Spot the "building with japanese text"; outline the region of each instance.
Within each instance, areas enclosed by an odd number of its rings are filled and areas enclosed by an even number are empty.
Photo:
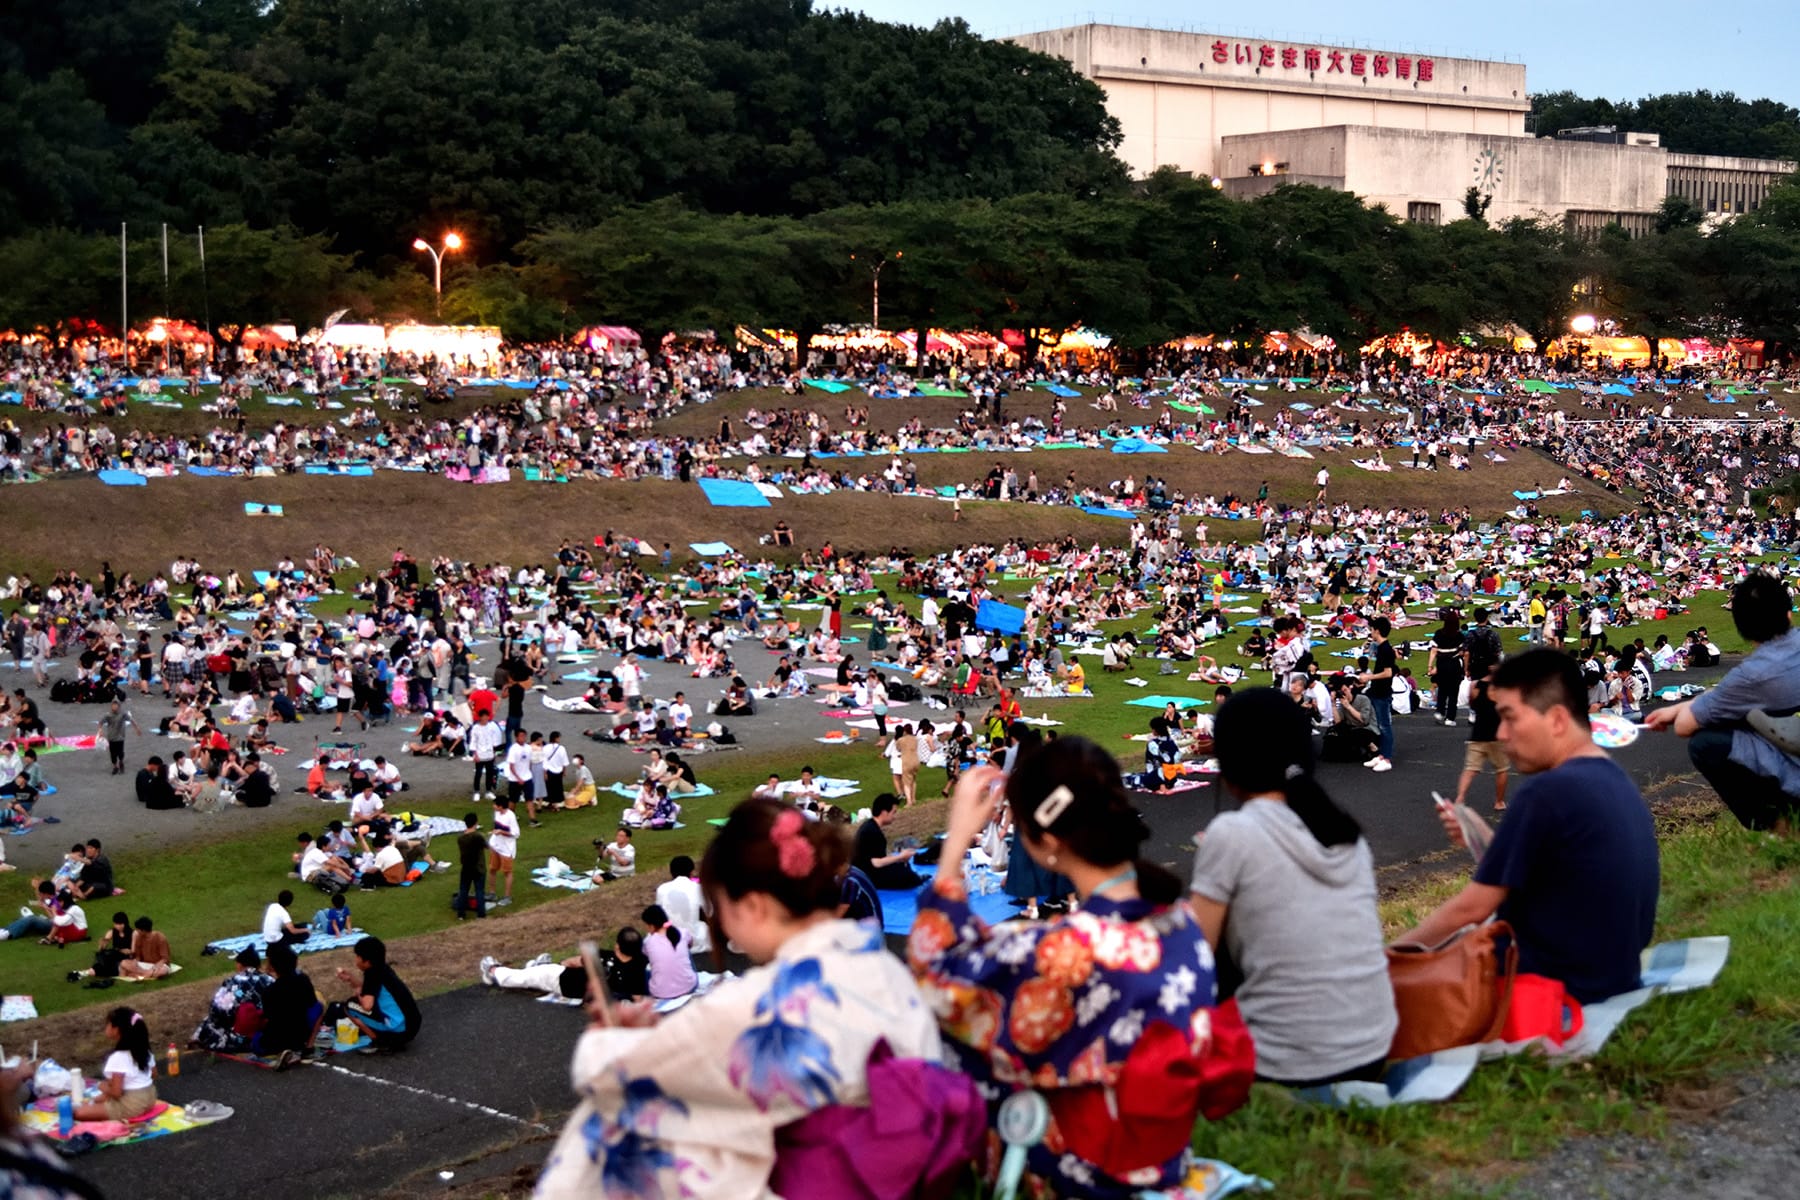
[[[1019,36],[1014,42],[1063,58],[1105,90],[1108,110],[1122,125],[1121,157],[1140,179],[1163,166],[1213,180],[1230,195],[1248,199],[1290,182],[1347,190],[1408,220],[1436,223],[1458,219],[1471,186],[1486,200],[1490,220],[1547,215],[1589,232],[1616,221],[1635,233],[1647,228],[1666,195],[1683,194],[1719,218],[1754,209],[1776,180],[1796,169],[1793,163],[1671,155],[1654,135],[1532,137],[1525,130],[1529,105],[1524,64],[1427,55],[1403,46],[1340,47],[1089,23]]]

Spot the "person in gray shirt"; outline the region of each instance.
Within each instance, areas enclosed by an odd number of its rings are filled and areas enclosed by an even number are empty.
[[[110,704],[107,712],[100,717],[97,724],[100,734],[107,744],[112,768],[111,773],[115,775],[122,773],[125,769],[124,755],[126,726],[130,726],[141,737],[142,731],[128,709],[124,708],[120,701],[114,700]]]
[[[1734,589],[1730,608],[1736,629],[1756,648],[1712,689],[1688,701],[1646,711],[1643,725],[1653,730],[1670,730],[1687,739],[1690,759],[1745,828],[1790,833],[1788,814],[1800,805],[1800,755],[1791,752],[1792,742],[1785,734],[1793,721],[1768,721],[1764,714],[1794,713],[1800,706],[1800,632],[1791,627],[1792,600],[1787,586],[1776,577],[1758,572],[1747,575]]]
[[[1372,853],[1355,820],[1337,806],[1314,779],[1310,721],[1297,703],[1274,688],[1255,688],[1234,694],[1215,717],[1214,740],[1222,780],[1241,806],[1221,814],[1198,837],[1189,899],[1219,962],[1220,1001],[1231,989],[1256,1043],[1258,1077],[1295,1087],[1380,1078],[1398,1024],[1378,911]]]

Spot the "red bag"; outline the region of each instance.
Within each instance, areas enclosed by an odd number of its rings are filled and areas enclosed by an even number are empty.
[[[1581,1032],[1584,1022],[1582,1005],[1568,993],[1562,981],[1540,975],[1521,973],[1514,979],[1511,1003],[1503,1022],[1501,1037],[1508,1042],[1518,1042],[1543,1037],[1559,1047]]]
[[[1237,1001],[1234,997],[1211,1010],[1212,1048],[1202,1063],[1200,1111],[1209,1121],[1217,1121],[1235,1111],[1247,1102],[1256,1071],[1256,1053],[1252,1035],[1241,1015]]]
[[[1068,1151],[1120,1180],[1132,1172],[1164,1164],[1190,1143],[1198,1116],[1218,1121],[1246,1103],[1256,1070],[1253,1040],[1234,999],[1211,1010],[1212,1042],[1202,1058],[1194,1058],[1186,1035],[1164,1021],[1150,1023],[1134,1047],[1113,1089],[1093,1085],[1044,1092]]]

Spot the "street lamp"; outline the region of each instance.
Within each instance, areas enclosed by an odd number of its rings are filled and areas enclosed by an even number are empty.
[[[441,313],[442,281],[442,260],[444,255],[460,249],[463,244],[459,234],[453,232],[445,233],[441,249],[435,248],[422,238],[415,239],[412,249],[426,252],[431,255],[434,267],[434,290],[436,295],[435,310]]]
[[[903,251],[895,251],[891,256],[885,254],[877,256],[870,265],[867,259],[862,260],[870,269],[872,280],[872,328],[879,333],[880,325],[879,281],[882,270],[891,261],[897,261],[903,257]],[[850,256],[853,261],[859,260],[855,253]]]

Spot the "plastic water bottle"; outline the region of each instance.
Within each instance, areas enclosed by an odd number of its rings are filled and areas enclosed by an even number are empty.
[[[57,1106],[59,1135],[66,1138],[72,1133],[74,1122],[73,1107],[70,1096],[66,1094],[58,1099]]]

